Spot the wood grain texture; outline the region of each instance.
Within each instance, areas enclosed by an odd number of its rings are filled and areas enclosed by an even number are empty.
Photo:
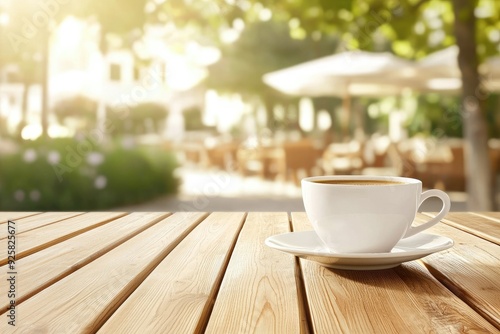
[[[213,213],[193,230],[156,268],[101,328],[99,333],[191,333],[198,332],[205,326],[234,244],[242,225],[245,213]]]
[[[459,333],[466,332],[491,333],[497,329],[462,301],[445,288],[420,265],[416,262],[410,262],[393,269],[374,271],[353,271],[328,269],[313,262],[300,259],[312,327],[315,333],[439,333],[446,332]],[[312,230],[305,213],[292,213],[292,226],[295,231]]]
[[[295,278],[295,261],[293,256],[274,250],[264,245],[264,241],[267,237],[289,231],[289,221],[286,213],[249,213],[236,244],[217,297],[207,328],[205,333],[297,333],[301,331],[302,320],[300,316],[297,293],[297,284]]]
[[[18,235],[34,229],[55,223],[63,220],[83,214],[83,212],[49,212],[36,215],[31,215],[25,218],[15,220],[16,226],[16,234]],[[7,234],[1,234],[1,239],[5,239]]]
[[[201,213],[177,213],[154,225],[80,269],[27,300],[18,306],[19,326],[12,332],[49,333],[84,333],[95,332],[158,264],[207,214]],[[7,333],[7,322],[3,320],[0,324],[0,333]]]
[[[2,223],[3,224],[7,223],[7,220],[16,220],[18,219],[36,215],[40,214],[42,212],[0,212],[0,227]]]
[[[22,274],[17,282],[17,290],[16,301],[19,305],[26,299],[82,267],[142,231],[166,217],[168,213],[132,213],[72,238],[16,261],[16,265]],[[0,300],[0,313],[5,312],[9,305],[9,301],[6,297]],[[7,280],[0,280],[0,291],[7,291]],[[5,266],[1,269],[7,270]]]
[[[500,224],[500,213],[486,212],[482,213],[449,213],[444,222],[425,232],[448,236],[456,241],[453,248],[402,265],[393,269],[377,271],[353,271],[328,269],[308,260],[297,260],[292,256],[264,246],[265,237],[289,231],[290,225],[286,213],[250,213],[238,234],[244,216],[240,213],[215,213],[208,216],[202,213],[177,213],[163,220],[162,213],[136,213],[102,222],[107,216],[94,213],[71,217],[58,222],[48,219],[52,213],[21,217],[19,221],[45,215],[44,224],[18,235],[19,246],[36,247],[18,260],[18,291],[26,298],[17,308],[17,327],[8,326],[5,313],[6,295],[0,301],[1,313],[0,333],[92,333],[100,329],[100,333],[149,333],[293,333],[299,332],[334,333],[500,333],[500,247],[487,234],[496,237],[495,230]],[[312,229],[304,213],[292,213],[293,229],[297,231]],[[417,224],[429,219],[429,214],[417,214]],[[1,279],[0,291],[6,291],[6,280]],[[0,240],[0,250],[7,246]],[[88,219],[86,228],[82,216]]]
[[[498,212],[470,212],[473,214],[486,217],[495,221],[499,223],[500,223],[500,212],[496,211]]]
[[[446,224],[438,224],[430,229],[429,232],[450,237],[455,241],[454,247],[446,251],[430,255],[422,260],[433,275],[447,287],[500,330],[500,290],[499,286],[500,272],[500,248],[496,244],[478,237]],[[424,221],[429,219],[420,213],[417,217],[417,221]],[[447,216],[447,219],[452,220],[454,216]]]
[[[16,241],[17,251],[16,256],[18,260],[24,257],[77,235],[115,219],[125,215],[125,213],[115,212],[90,212],[60,221],[59,222],[43,226],[39,228],[31,230],[16,236]],[[0,265],[5,265],[7,262],[7,253],[0,254]],[[7,249],[7,238],[0,240],[0,249]]]
[[[484,215],[464,212],[449,212],[442,221],[446,224],[474,235],[497,244],[500,245],[500,220],[495,222],[495,219]],[[423,213],[434,218],[435,213]]]

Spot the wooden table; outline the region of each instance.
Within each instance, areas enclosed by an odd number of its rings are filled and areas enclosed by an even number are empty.
[[[392,269],[376,271],[352,271],[328,269],[311,262],[269,248],[263,244],[266,237],[286,232],[312,229],[304,213],[118,213],[13,213],[1,212],[0,216],[1,308],[0,332],[43,333],[198,333],[301,333],[500,333],[500,213],[451,213],[429,232],[451,237],[456,242],[453,248]],[[17,257],[12,269],[7,264],[8,236],[15,235]],[[9,300],[15,300],[15,327],[9,325]],[[15,221],[15,232],[8,234],[8,219]],[[8,289],[14,289],[15,298],[8,297]],[[431,214],[418,214],[419,221]]]

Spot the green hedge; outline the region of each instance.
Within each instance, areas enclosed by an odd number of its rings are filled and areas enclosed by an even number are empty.
[[[96,146],[91,140],[53,139],[23,143],[16,154],[0,156],[0,210],[51,210],[58,211],[106,209],[145,201],[161,194],[175,193],[178,183],[173,174],[176,164],[173,154],[158,148],[139,148],[117,142]]]

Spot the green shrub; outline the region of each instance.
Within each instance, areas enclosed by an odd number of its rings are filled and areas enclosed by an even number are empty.
[[[24,143],[20,148],[18,153],[0,157],[0,210],[50,210],[57,211],[106,209],[124,205],[142,202],[162,194],[172,193],[177,190],[177,181],[172,174],[177,165],[173,155],[158,148],[126,148],[117,143],[95,146],[88,139],[86,143],[71,139],[53,139]]]
[[[60,124],[65,124],[66,120],[71,118],[79,120],[82,124],[82,129],[91,129],[95,126],[97,118],[97,110],[98,106],[97,102],[87,97],[83,96],[78,96],[74,97],[68,98],[59,101],[54,107],[53,111]]]
[[[164,106],[160,104],[147,102],[149,103],[141,103],[127,110],[116,108],[108,107],[106,114],[107,119],[113,126],[110,134],[116,136],[130,134],[138,135],[150,133],[158,133],[165,122],[165,120],[168,115],[168,109]]]

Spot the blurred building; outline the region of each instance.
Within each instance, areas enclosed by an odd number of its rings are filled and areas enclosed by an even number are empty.
[[[206,75],[204,67],[189,62],[187,58],[170,52],[167,45],[162,45],[162,50],[149,53],[148,60],[141,60],[133,50],[117,47],[103,55],[99,48],[99,36],[96,28],[70,17],[62,23],[57,31],[52,35],[49,65],[49,104],[51,108],[61,100],[77,96],[86,96],[99,104],[97,119],[101,122],[105,119],[106,106],[132,106],[143,103],[155,103],[165,106],[170,112],[164,128],[170,130],[165,132],[176,139],[182,134],[182,111],[189,108],[196,107],[203,109],[204,104],[205,90],[199,83]],[[27,87],[22,83],[19,64],[8,64],[0,69],[0,116],[5,117],[10,131],[14,131],[20,122],[24,90],[27,89],[26,124],[39,124],[41,109],[41,85],[37,82]],[[52,124],[56,122],[55,117],[51,115],[48,122]],[[149,47],[142,42],[141,48]]]

